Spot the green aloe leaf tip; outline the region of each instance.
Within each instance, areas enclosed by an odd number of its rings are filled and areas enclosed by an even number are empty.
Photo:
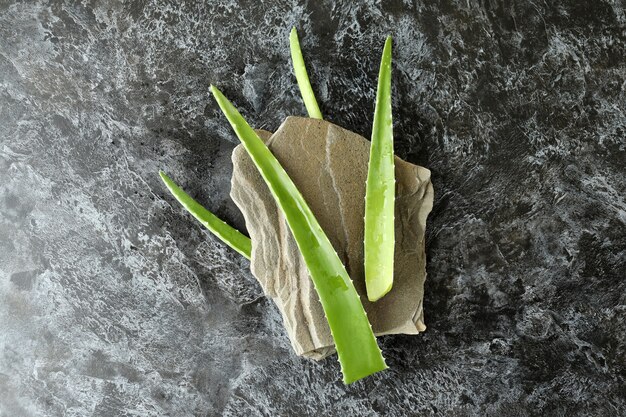
[[[392,40],[389,36],[385,43],[380,66],[370,152],[366,189],[364,236],[364,263],[367,294],[370,301],[378,300],[391,290],[393,284],[394,238],[395,175],[394,160],[392,116],[391,91],[391,56]]]
[[[170,178],[162,171],[159,172],[161,178],[170,192],[183,207],[211,232],[225,243],[248,259],[250,259],[252,246],[250,239],[220,219],[196,201],[184,191]]]
[[[290,33],[290,46],[291,56],[295,74],[302,98],[310,118],[323,119],[322,115],[310,83],[299,42],[299,40],[295,26]]]

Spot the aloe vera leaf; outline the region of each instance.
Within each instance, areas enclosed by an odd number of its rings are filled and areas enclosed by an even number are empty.
[[[211,232],[226,244],[248,259],[251,257],[251,240],[247,237],[220,219],[201,205],[185,192],[161,170],[159,173],[163,181],[171,193],[181,205]]]
[[[319,108],[309,80],[301,50],[297,33],[295,26],[290,33],[290,50],[295,74],[302,98],[310,118],[323,119],[321,112]]]
[[[391,97],[391,50],[392,40],[389,36],[385,43],[380,66],[372,133],[370,155],[366,187],[364,238],[364,263],[367,294],[370,301],[378,300],[391,290],[393,283],[394,243],[394,214],[395,180]]]
[[[350,383],[387,368],[357,292],[341,261],[302,195],[278,161],[267,147],[235,108],[216,87],[211,86],[211,90],[220,107],[268,186],[277,204],[282,211],[306,264],[324,310],[335,344],[345,383]]]

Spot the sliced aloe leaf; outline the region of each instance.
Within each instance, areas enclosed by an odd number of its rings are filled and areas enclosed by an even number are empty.
[[[370,152],[366,189],[364,236],[364,263],[367,294],[370,301],[375,301],[382,298],[393,286],[394,238],[394,214],[395,180],[391,97],[391,50],[392,40],[389,36],[385,43],[380,66]]]
[[[295,74],[302,98],[310,118],[322,119],[323,118],[311,86],[302,54],[297,33],[295,26],[290,33],[290,50]]]
[[[250,260],[251,252],[251,240],[247,237],[220,219],[201,205],[185,192],[161,170],[159,173],[163,181],[171,193],[187,211],[191,214],[212,233],[229,246]]]
[[[211,86],[211,90],[219,105],[268,186],[277,204],[281,208],[306,264],[323,307],[335,344],[345,383],[350,383],[387,368],[364,310],[357,292],[345,268],[303,197],[276,158],[235,108],[216,87]]]

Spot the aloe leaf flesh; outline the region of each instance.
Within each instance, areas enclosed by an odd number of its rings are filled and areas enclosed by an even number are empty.
[[[323,119],[321,112],[319,108],[309,80],[301,50],[297,33],[295,26],[290,33],[290,50],[295,74],[302,98],[310,118]]]
[[[235,108],[216,87],[211,86],[211,90],[220,107],[268,186],[277,204],[281,209],[306,264],[324,310],[335,344],[345,384],[350,383],[387,368],[358,294],[344,266],[302,195],[278,161],[267,147]]]
[[[171,179],[161,170],[159,173],[163,181],[171,193],[181,205],[212,233],[229,246],[250,260],[252,247],[250,238],[244,235],[220,219],[201,205],[185,192]]]
[[[385,43],[380,66],[374,118],[372,131],[370,155],[366,187],[364,235],[364,263],[367,294],[369,301],[377,301],[392,289],[393,282],[394,243],[394,216],[395,182],[391,97],[391,50],[392,40],[389,36]]]

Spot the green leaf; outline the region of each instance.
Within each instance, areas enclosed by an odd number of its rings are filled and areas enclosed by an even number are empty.
[[[326,315],[335,344],[345,383],[350,383],[387,368],[364,310],[357,292],[341,261],[302,195],[278,161],[267,147],[235,108],[216,87],[211,86],[211,90],[219,105],[268,186],[277,204],[281,209],[306,264]]]
[[[395,182],[392,118],[391,91],[391,37],[387,37],[385,44],[380,66],[370,152],[366,189],[364,236],[364,258],[365,276],[368,299],[372,301],[378,300],[391,290],[393,283],[394,242],[394,216]]]
[[[295,74],[300,91],[306,108],[310,118],[322,119],[322,115],[317,103],[316,99],[311,86],[300,47],[296,29],[294,26],[290,33],[290,50]]]
[[[171,193],[190,214],[191,214],[211,232],[229,246],[250,260],[251,252],[251,240],[247,237],[220,219],[197,202],[190,196],[186,193],[172,180],[161,170],[159,173],[163,181]]]

